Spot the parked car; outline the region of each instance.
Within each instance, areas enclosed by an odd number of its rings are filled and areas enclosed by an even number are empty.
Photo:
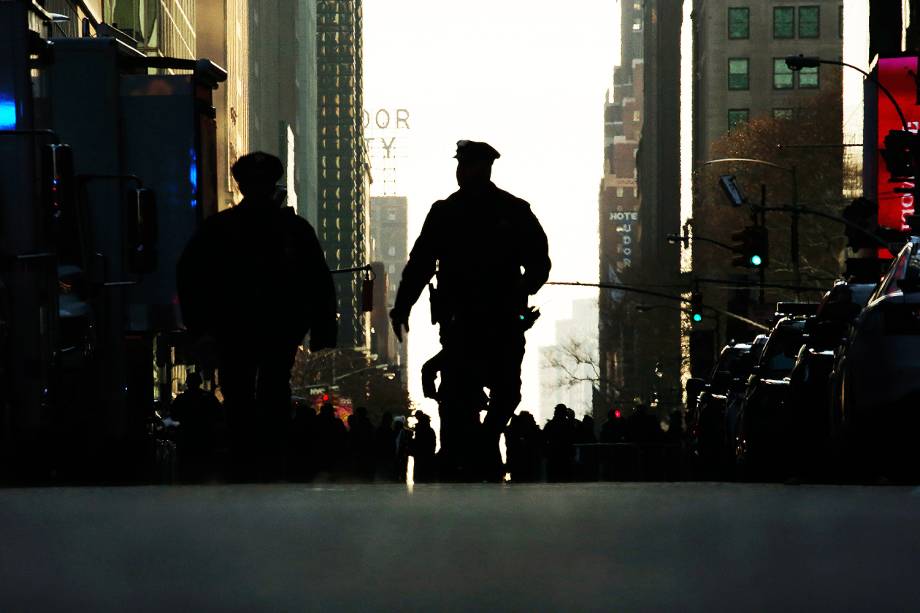
[[[788,455],[789,434],[794,424],[785,410],[784,403],[790,388],[789,377],[801,347],[805,341],[805,317],[784,317],[777,322],[770,334],[759,360],[749,378],[740,407],[735,435],[735,456],[740,475],[744,478],[773,478],[786,476],[790,459]]]
[[[708,381],[704,385],[692,404],[688,419],[688,435],[690,452],[695,461],[697,471],[700,476],[708,478],[722,478],[727,477],[725,469],[727,462],[731,457],[732,446],[729,441],[726,429],[726,401],[730,392],[745,382],[753,365],[751,350],[752,343],[732,343],[723,348]]]
[[[789,377],[789,388],[784,411],[792,422],[790,433],[791,441],[792,471],[796,476],[808,478],[834,478],[840,467],[840,450],[834,443],[835,426],[832,417],[832,396],[829,390],[829,379],[833,370],[836,349],[846,341],[852,323],[865,306],[876,284],[856,284],[842,281],[835,284],[824,296],[814,317],[806,320],[804,331],[806,336]]]
[[[856,466],[867,470],[871,476],[914,477],[920,474],[920,449],[916,434],[920,428],[920,236],[911,238],[898,255],[869,298],[866,306],[855,320],[847,342],[838,350],[831,379],[834,400],[833,419]]]

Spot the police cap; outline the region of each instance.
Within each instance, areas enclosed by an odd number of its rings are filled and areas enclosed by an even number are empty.
[[[253,152],[242,156],[234,163],[231,169],[233,176],[239,184],[254,185],[275,185],[284,174],[284,168],[280,159],[273,155],[262,152]]]
[[[459,160],[470,161],[482,160],[491,162],[500,157],[500,153],[487,143],[468,140],[461,140],[457,142],[457,150],[454,157]]]

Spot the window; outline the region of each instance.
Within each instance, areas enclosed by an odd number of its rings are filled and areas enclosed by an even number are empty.
[[[794,38],[795,7],[774,7],[773,12],[773,34],[774,38],[781,39]]]
[[[816,6],[799,7],[799,23],[798,34],[799,38],[818,38],[820,34],[820,7]]]
[[[774,108],[772,113],[774,119],[790,120],[793,119],[793,109],[789,108]]]
[[[749,8],[728,8],[728,35],[729,39],[748,39],[750,34],[749,23],[750,12]]]
[[[633,112],[633,121],[636,122],[640,121],[641,116],[641,112],[637,110]]]
[[[624,188],[620,187],[616,188],[616,194],[618,198],[620,198],[624,197]]]
[[[793,71],[787,66],[784,58],[774,58],[773,65],[773,85],[774,89],[792,89],[794,86],[794,80]]]
[[[749,60],[746,58],[730,58],[728,61],[728,90],[749,90]]]
[[[819,74],[818,67],[804,67],[799,73],[799,88],[804,89],[812,89],[819,88]]]
[[[387,250],[388,256],[395,256],[396,254],[396,247],[394,246],[390,246]]]
[[[749,120],[749,109],[728,109],[728,129],[731,130],[740,124],[745,123]]]

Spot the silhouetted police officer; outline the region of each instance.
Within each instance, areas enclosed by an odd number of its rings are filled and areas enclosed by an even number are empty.
[[[492,163],[500,154],[486,142],[460,141],[457,145],[457,180],[460,190],[432,206],[404,270],[391,318],[398,339],[407,330],[410,310],[432,277],[437,275],[437,288],[432,297],[433,319],[440,324],[444,352],[439,391],[442,457],[458,479],[477,478],[498,479],[502,476],[498,440],[520,400],[520,369],[524,351],[524,330],[533,323],[527,304],[529,295],[535,294],[548,278],[550,266],[546,236],[528,203],[496,187],[491,181]],[[477,403],[484,387],[489,389],[490,402],[485,420],[480,429]]]
[[[221,387],[230,427],[235,469],[244,471],[243,478],[259,477],[277,471],[284,433],[291,416],[290,373],[297,349],[309,331],[311,351],[335,346],[337,330],[335,290],[325,258],[312,226],[276,197],[276,184],[285,171],[278,157],[256,151],[239,158],[231,169],[244,197],[239,205],[208,218],[187,245],[178,264],[177,281],[184,322],[193,336],[216,339]]]

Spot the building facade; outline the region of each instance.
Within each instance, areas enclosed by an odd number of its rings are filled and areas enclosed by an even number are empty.
[[[838,60],[842,57],[843,5],[840,0],[805,0],[802,4],[753,2],[735,0],[697,1],[694,12],[695,97],[698,102],[694,116],[695,158],[700,161],[707,160],[713,142],[736,125],[756,117],[794,118],[797,109],[823,89],[840,87],[839,68],[830,65],[794,72],[786,66],[785,56],[800,54]]]
[[[599,194],[600,278],[603,283],[634,287],[652,284],[663,286],[679,283],[679,252],[665,241],[665,235],[677,231],[680,215],[679,146],[680,76],[679,72],[682,4],[679,0],[646,0],[621,3],[621,55],[605,105],[605,166]],[[594,406],[595,419],[602,423],[609,409],[647,403],[662,414],[680,405],[681,336],[679,303],[634,293],[614,286],[600,289],[598,317],[599,371]]]
[[[197,8],[196,40],[198,57],[207,58],[226,69],[228,74],[227,82],[215,92],[213,100],[216,113],[217,130],[218,203],[222,210],[240,202],[241,196],[230,172],[230,168],[237,158],[250,150],[249,143],[249,17],[248,0],[221,0],[217,2],[200,3]]]
[[[159,2],[146,2],[139,0],[105,0],[103,4],[104,21],[129,35],[138,42],[138,49],[148,55],[194,59],[197,51],[197,39],[196,16],[198,3],[194,0],[163,0]]]
[[[362,0],[320,0],[317,4],[318,140],[318,207],[315,226],[331,270],[361,266],[368,263],[370,236],[368,229],[370,168],[363,134],[362,117],[363,104],[362,53]],[[344,274],[336,276],[340,318],[339,333],[339,347],[365,349],[369,347],[369,316],[361,312],[358,276]]]

